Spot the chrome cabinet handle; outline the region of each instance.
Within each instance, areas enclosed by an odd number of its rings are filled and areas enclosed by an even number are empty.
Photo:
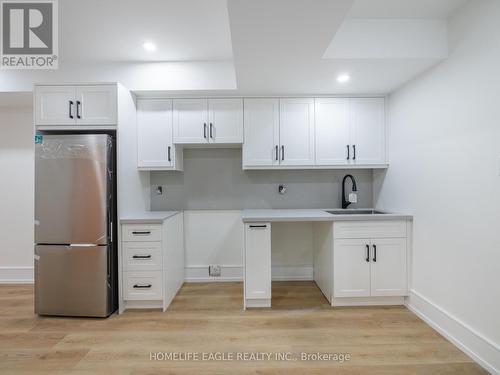
[[[80,111],[81,103],[80,101],[75,102],[77,103],[77,118],[80,119],[81,119],[81,115]]]
[[[72,111],[72,107],[73,109],[74,102],[70,100],[69,103],[69,118],[73,119],[74,117]]]
[[[279,148],[277,144],[275,147],[275,160],[278,161],[279,161]]]
[[[350,147],[349,145],[345,146],[347,147],[347,160],[350,160]]]
[[[204,138],[207,139],[207,125],[208,124],[204,123],[204,131],[203,135],[204,133]]]
[[[353,145],[353,151],[354,155],[353,156],[353,160],[356,160],[356,145]]]
[[[152,284],[135,284],[133,287],[133,288],[138,289],[144,289],[151,288],[152,286]]]
[[[209,132],[210,138],[213,139],[213,123],[208,124],[210,125]]]
[[[150,255],[133,255],[133,257],[131,258],[136,259],[151,259],[152,256]]]
[[[368,244],[366,244],[366,256],[365,261],[368,262],[371,260],[369,258],[370,254],[369,256],[370,249]]]
[[[281,160],[284,161],[285,157],[285,149],[283,144],[281,147],[281,153],[282,155]]]
[[[373,262],[377,262],[377,246],[375,245],[373,245],[374,253]]]
[[[151,233],[151,231],[133,231],[132,234],[135,235],[150,235]]]
[[[168,151],[167,149],[168,157],[168,161],[171,162],[171,146],[168,146]]]
[[[267,225],[249,225],[249,228],[260,229],[258,228],[262,229],[267,228]]]

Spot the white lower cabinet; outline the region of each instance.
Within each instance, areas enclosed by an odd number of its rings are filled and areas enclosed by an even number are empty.
[[[363,222],[340,222],[334,225],[333,264],[333,288],[332,305],[380,304],[397,304],[402,303],[402,297],[406,296],[408,291],[407,252],[407,234],[405,221],[388,221],[372,222],[367,221]]]
[[[245,269],[244,288],[245,298],[245,308],[250,307],[271,307],[271,223],[245,223]]]
[[[183,213],[178,213],[158,223],[141,223],[141,220],[137,220],[133,223],[122,223],[121,228],[121,292],[120,311],[130,308],[161,308],[164,312],[184,282],[184,254]]]
[[[371,296],[399,296],[407,294],[407,259],[406,238],[379,238],[372,240],[372,257],[370,261],[371,270]]]
[[[361,239],[339,239],[334,242],[334,293],[335,297],[365,297],[370,296],[370,264],[368,258],[369,246],[365,240]]]

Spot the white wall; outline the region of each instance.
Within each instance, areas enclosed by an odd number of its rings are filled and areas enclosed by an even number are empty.
[[[420,307],[423,312],[454,325],[447,333],[500,371],[500,106],[500,2],[495,0],[479,0],[470,2],[451,19],[449,25],[451,52],[448,60],[391,95],[389,101],[390,135],[389,139],[390,167],[388,171],[374,173],[374,203],[380,207],[414,214],[414,239],[412,293],[409,303]]]
[[[243,271],[244,228],[241,218],[241,210],[186,210],[184,214],[184,224],[186,281],[242,281]],[[313,248],[312,223],[272,223],[272,274],[273,280],[312,280]],[[221,277],[209,277],[208,270],[208,265],[221,265]]]
[[[34,155],[34,132],[32,123],[31,95],[27,96],[22,94],[1,94],[0,99],[0,235],[1,240],[0,249],[0,282],[30,282],[33,278],[33,253],[34,231],[33,223]]]

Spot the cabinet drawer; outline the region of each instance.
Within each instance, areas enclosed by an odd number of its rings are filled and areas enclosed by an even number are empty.
[[[122,227],[122,241],[142,242],[151,241],[162,241],[162,235],[161,230],[162,226],[159,224],[123,224]]]
[[[334,238],[338,239],[345,238],[399,238],[406,237],[406,221],[402,220],[385,220],[381,221],[343,221],[334,223]]]
[[[162,242],[124,242],[122,247],[123,251],[123,271],[162,271]]]
[[[124,272],[123,276],[124,292],[124,300],[162,300],[162,271],[154,271],[152,272]]]

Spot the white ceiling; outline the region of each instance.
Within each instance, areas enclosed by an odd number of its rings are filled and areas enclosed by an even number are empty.
[[[423,18],[436,18],[440,19],[447,18],[459,8],[465,4],[468,0],[355,0],[352,8],[349,13],[349,17],[356,18],[410,18],[414,19]]]
[[[181,61],[204,60],[223,60],[232,59],[232,49],[226,0],[69,0],[59,1],[60,13],[60,50],[62,61],[98,60],[103,61]],[[153,41],[157,46],[157,52],[149,53],[143,50],[142,44],[146,41]]]
[[[59,2],[60,66],[59,71],[0,71],[0,91],[19,91],[28,89],[33,82],[56,82],[75,77],[72,81],[120,81],[134,90],[230,90],[234,94],[384,94],[392,91],[417,75],[446,58],[447,52],[446,18],[453,14],[467,0],[141,0],[65,0]],[[343,85],[336,82],[336,75],[344,72],[352,74],[351,82]],[[156,52],[148,53],[141,48],[144,41],[154,41],[158,48]],[[436,22],[431,30],[425,26],[427,22]],[[165,65],[155,65],[153,70],[150,62],[158,62]]]

